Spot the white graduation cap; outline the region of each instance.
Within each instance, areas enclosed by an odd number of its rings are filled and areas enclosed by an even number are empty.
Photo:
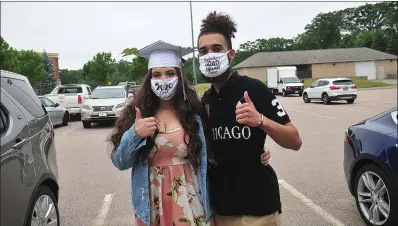
[[[181,68],[182,57],[194,51],[190,48],[187,48],[170,44],[160,40],[156,42],[141,49],[134,53],[134,55],[144,57],[149,59],[148,65],[148,69],[156,67],[174,67]]]

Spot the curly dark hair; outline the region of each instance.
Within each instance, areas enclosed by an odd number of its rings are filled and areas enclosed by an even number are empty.
[[[236,24],[229,15],[222,13],[218,13],[215,11],[210,13],[209,13],[206,18],[202,20],[202,23],[198,40],[202,35],[212,33],[218,33],[224,36],[227,42],[229,50],[230,49],[232,48],[232,43],[231,39],[236,37],[234,33],[237,32],[236,26],[238,26]]]
[[[172,100],[173,106],[176,112],[176,116],[179,120],[185,132],[189,137],[189,142],[185,141],[187,145],[187,158],[195,169],[200,165],[200,157],[202,145],[199,133],[199,124],[194,115],[200,115],[200,102],[197,94],[195,90],[185,77],[181,75],[181,71],[179,68],[175,68],[179,80],[176,93]],[[144,78],[142,84],[132,102],[127,105],[116,122],[114,129],[108,140],[112,146],[111,152],[115,152],[121,141],[123,134],[132,127],[136,116],[135,106],[140,109],[142,117],[153,117],[159,108],[159,99],[152,91],[151,86],[152,70],[149,70],[147,74]],[[139,156],[146,158],[154,145],[154,140],[158,133],[157,130],[154,135],[148,139],[148,145],[140,151]],[[182,83],[184,84],[187,100],[184,100],[183,88]]]

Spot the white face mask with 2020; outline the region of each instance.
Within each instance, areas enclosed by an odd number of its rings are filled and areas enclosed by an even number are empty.
[[[176,76],[174,77],[169,79],[161,80],[157,80],[151,79],[151,88],[155,95],[164,100],[170,100],[175,95],[178,82],[178,77]]]
[[[215,77],[222,75],[230,66],[228,55],[229,51],[225,53],[209,53],[203,56],[199,57],[200,70],[202,74],[206,77],[212,78]]]

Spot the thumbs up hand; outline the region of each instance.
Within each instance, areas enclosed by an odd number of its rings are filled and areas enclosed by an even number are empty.
[[[257,127],[261,126],[262,115],[257,111],[254,105],[249,96],[247,91],[245,91],[244,94],[244,98],[246,103],[236,105],[236,116],[237,122],[240,124],[244,124],[253,127]]]
[[[136,134],[142,138],[146,138],[152,136],[155,132],[157,128],[157,123],[155,118],[153,117],[143,118],[142,119],[140,110],[136,107],[135,108],[136,113],[135,124],[135,130]]]

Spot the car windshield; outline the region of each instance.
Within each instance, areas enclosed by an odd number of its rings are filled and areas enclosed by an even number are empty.
[[[125,97],[125,93],[123,88],[108,88],[104,89],[97,89],[92,92],[91,99],[102,99],[119,98],[123,98]]]
[[[296,77],[287,77],[283,78],[283,83],[300,83],[300,80]]]

